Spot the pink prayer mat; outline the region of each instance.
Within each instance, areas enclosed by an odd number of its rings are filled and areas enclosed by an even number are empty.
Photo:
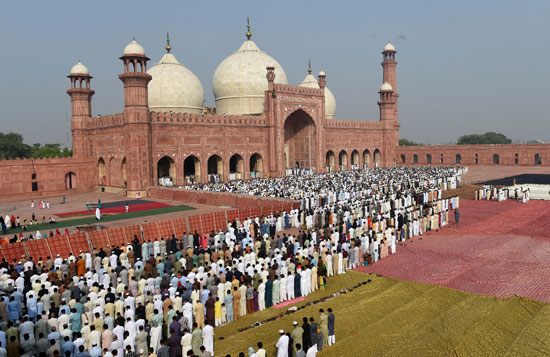
[[[276,305],[272,306],[275,308],[282,308],[292,304],[300,302],[305,300],[305,298],[304,297],[300,297],[292,300],[285,301]]]

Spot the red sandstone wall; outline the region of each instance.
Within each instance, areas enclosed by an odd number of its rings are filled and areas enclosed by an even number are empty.
[[[462,145],[440,146],[399,146],[396,150],[396,161],[398,165],[427,165],[427,155],[431,155],[432,160],[431,165],[449,165],[454,164],[471,165],[480,165],[535,166],[535,155],[538,154],[542,156],[542,166],[550,166],[550,144],[512,144],[508,145]],[[498,164],[494,162],[494,155],[498,155]],[[460,155],[460,162],[457,162],[457,155]],[[413,159],[416,154],[417,162]]]
[[[246,126],[226,124],[202,125],[180,125],[167,123],[160,121],[152,124],[154,181],[158,182],[156,166],[159,160],[168,155],[174,160],[176,168],[175,184],[184,185],[184,160],[192,155],[198,158],[200,163],[201,182],[207,182],[208,166],[208,159],[215,154],[221,157],[223,162],[223,180],[229,180],[230,166],[230,157],[237,153],[243,158],[243,171],[245,180],[250,178],[250,157],[257,152],[263,159],[263,173],[268,172],[267,161],[268,128],[264,126]],[[247,116],[242,118],[249,119]]]
[[[94,177],[94,167],[93,160],[86,159],[66,158],[53,158],[49,159],[0,160],[0,192],[2,199],[19,198],[24,197],[67,193],[77,191],[87,191],[93,189],[94,183],[92,179]],[[65,175],[70,172],[76,173],[75,189],[70,190],[66,189]],[[37,182],[38,190],[35,192],[32,191],[32,183]],[[32,179],[32,174],[36,174],[36,179]]]
[[[273,207],[277,210],[290,204],[296,204],[297,201],[286,199],[273,198],[247,195],[241,195],[230,193],[211,192],[187,190],[163,188],[155,188],[148,188],[148,197],[152,198],[203,204],[219,206],[226,206],[238,208],[265,207]]]

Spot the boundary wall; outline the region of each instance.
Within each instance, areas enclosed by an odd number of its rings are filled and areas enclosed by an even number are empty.
[[[219,206],[228,206],[237,208],[258,207],[267,207],[274,206],[282,207],[286,205],[295,203],[296,201],[288,199],[259,196],[247,195],[225,192],[198,191],[173,188],[164,188],[152,187],[147,189],[148,197],[155,199],[164,199],[174,201],[180,201]]]
[[[398,165],[449,165],[454,164],[470,166],[499,166],[550,166],[550,144],[504,144],[500,145],[461,145],[407,146],[397,146],[395,160]]]

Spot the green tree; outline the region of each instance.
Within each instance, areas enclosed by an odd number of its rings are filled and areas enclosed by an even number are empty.
[[[417,146],[422,144],[417,143],[405,138],[401,138],[400,140],[399,138],[399,146]]]
[[[14,133],[10,133],[6,134],[0,132],[0,159],[26,158],[30,157],[32,149],[29,145],[23,143],[23,138],[21,134]]]
[[[45,144],[44,146],[40,146],[40,144],[34,144],[32,150],[32,158],[41,158],[64,157],[68,157],[72,156],[72,150],[65,148],[61,148],[59,144]]]
[[[511,144],[512,140],[506,137],[504,134],[492,132],[487,132],[484,134],[475,134],[465,135],[458,138],[457,143],[459,145],[469,145],[490,144]]]

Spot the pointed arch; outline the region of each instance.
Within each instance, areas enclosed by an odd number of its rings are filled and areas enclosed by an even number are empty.
[[[328,172],[333,172],[335,169],[335,155],[333,151],[331,150],[329,150],[326,154],[326,167]]]
[[[367,149],[363,151],[363,168],[370,168],[371,166],[371,154],[369,150]]]
[[[158,182],[159,186],[171,186],[175,184],[176,180],[176,166],[175,162],[171,157],[167,156],[163,156],[157,163],[157,174]]]
[[[345,150],[341,150],[339,154],[339,162],[338,160],[339,165],[339,169],[340,171],[344,171],[348,170],[348,156],[346,151]]]
[[[311,115],[302,109],[298,109],[290,114],[284,121],[284,151],[286,155],[285,164],[285,169],[297,167],[304,168],[313,168],[317,165],[315,163],[316,153],[315,148],[317,128]]]
[[[359,153],[357,150],[353,150],[351,154],[351,168],[355,170],[358,169],[359,169],[360,161]]]
[[[211,182],[216,182],[223,181],[223,161],[222,159],[219,155],[215,154],[210,156],[207,162],[207,167],[208,181]]]
[[[199,158],[194,155],[190,155],[183,161],[183,167],[184,183],[189,184],[200,183],[201,171],[201,166]]]
[[[76,187],[76,174],[72,171],[65,174],[65,189],[68,190],[75,189]]]
[[[374,154],[374,164],[376,168],[379,168],[381,164],[381,154],[379,149],[375,149]]]
[[[230,180],[242,180],[244,177],[244,161],[241,155],[237,153],[236,153],[230,157],[229,164],[229,168]]]
[[[538,153],[534,155],[534,164],[537,165],[542,165],[542,155]]]
[[[249,168],[250,166],[250,177],[253,178],[259,178],[263,177],[263,159],[261,155],[257,153],[255,153],[250,156]]]
[[[101,156],[98,160],[97,166],[98,168],[98,184],[101,185],[105,185],[106,183],[106,166],[105,161]]]
[[[127,168],[126,157],[124,157],[121,163],[122,180],[122,184],[125,189],[127,186]]]

